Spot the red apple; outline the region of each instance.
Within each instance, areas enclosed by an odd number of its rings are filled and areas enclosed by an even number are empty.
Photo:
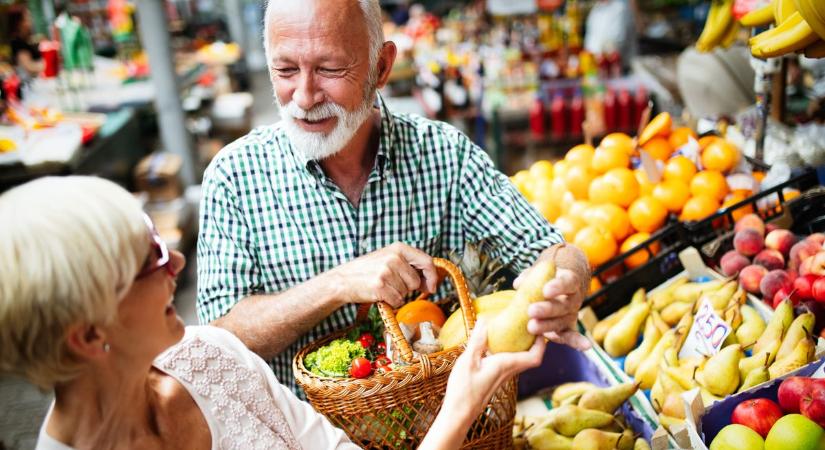
[[[825,426],[825,385],[821,380],[813,381],[809,389],[800,401],[800,412],[805,416],[821,426]]]
[[[762,279],[760,283],[760,290],[763,296],[763,299],[767,302],[771,302],[776,294],[781,288],[786,287],[791,291],[793,281],[788,273],[783,270],[774,270],[767,273]]]
[[[813,282],[811,290],[814,299],[819,302],[825,302],[825,277],[819,277]]]
[[[813,283],[819,278],[816,276],[811,274],[807,274],[809,275],[800,276],[794,280],[793,287],[799,297],[804,300],[813,299],[812,287]]]
[[[776,421],[780,419],[783,415],[782,411],[776,403],[768,399],[762,398],[745,400],[735,407],[731,417],[731,422],[735,424],[740,424],[752,429],[764,438],[768,433]]]
[[[782,381],[778,389],[778,401],[783,411],[787,414],[796,413],[800,413],[800,402],[803,396],[807,393],[811,386],[813,380],[807,377],[791,376]]]

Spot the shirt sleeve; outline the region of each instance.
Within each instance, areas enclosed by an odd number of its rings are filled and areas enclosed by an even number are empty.
[[[529,204],[505,175],[495,168],[486,153],[470,141],[466,136],[460,135],[463,160],[459,182],[460,201],[462,226],[469,242],[483,242],[482,250],[489,255],[498,259],[514,272],[519,273],[532,265],[542,251],[555,244],[563,242],[563,238],[534,207]]]
[[[203,194],[200,206],[200,215],[199,236],[197,246],[198,273],[197,292],[197,310],[200,323],[205,324],[224,316],[241,299],[259,290],[260,278],[250,231],[230,177],[223,167],[230,162],[219,156],[205,172],[203,182]]]

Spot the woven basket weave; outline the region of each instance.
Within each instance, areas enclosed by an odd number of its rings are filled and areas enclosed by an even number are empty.
[[[395,364],[392,372],[376,373],[364,379],[323,377],[310,372],[303,364],[304,358],[310,353],[338,338],[345,337],[349,329],[340,331],[310,344],[297,353],[293,361],[293,369],[297,382],[304,390],[310,403],[336,426],[344,430],[353,442],[365,448],[417,448],[439,411],[445,392],[448,377],[455,361],[463,351],[464,345],[428,355],[414,356],[409,344],[404,338],[391,308],[384,303],[378,303],[380,314],[402,361]],[[463,448],[471,449],[512,449],[512,431],[516,402],[516,379],[513,378],[502,385],[469,430]],[[454,284],[464,316],[464,322],[468,336],[475,323],[475,315],[464,277],[459,269],[447,260],[434,258],[440,281],[449,276]],[[367,307],[361,307],[358,315],[361,320],[366,316]],[[428,295],[422,294],[418,299],[426,299]]]

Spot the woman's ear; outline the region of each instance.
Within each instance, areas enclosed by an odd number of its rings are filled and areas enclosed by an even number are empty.
[[[78,323],[70,326],[67,332],[67,344],[69,351],[77,357],[84,360],[91,360],[104,357],[109,352],[110,346],[106,340],[105,332],[99,326]]]

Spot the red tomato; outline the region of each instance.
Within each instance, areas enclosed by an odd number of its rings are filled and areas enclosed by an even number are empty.
[[[358,338],[358,342],[362,345],[363,348],[367,349],[371,348],[374,344],[375,343],[375,339],[371,333],[365,332]]]
[[[362,357],[358,357],[353,360],[351,364],[350,371],[350,375],[355,378],[365,378],[371,375],[372,371],[372,367],[370,361],[366,358]]]
[[[382,355],[386,354],[386,345],[384,342],[380,342],[376,344],[375,353],[379,355]]]

